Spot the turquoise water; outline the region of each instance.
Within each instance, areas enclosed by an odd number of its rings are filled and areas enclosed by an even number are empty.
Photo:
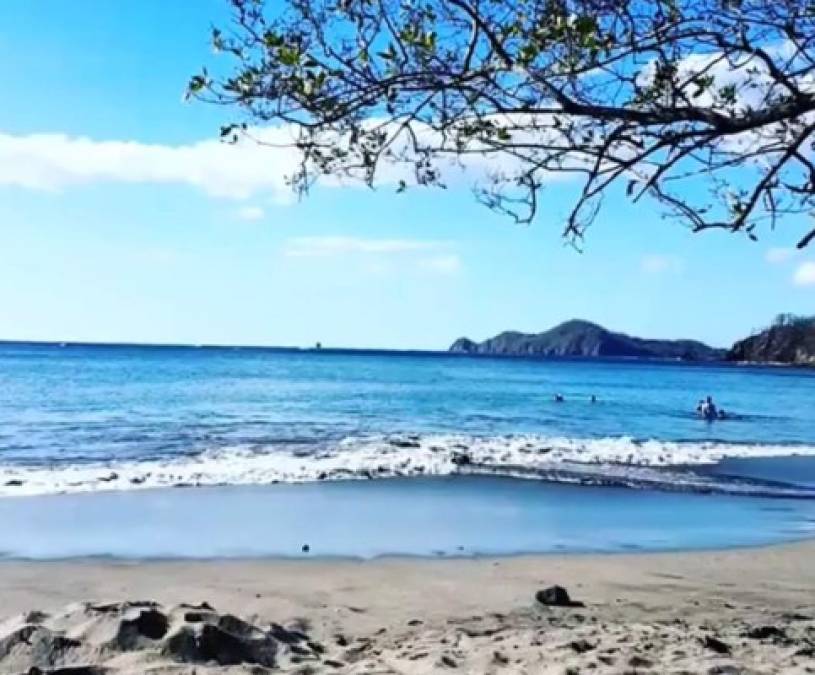
[[[433,354],[237,349],[74,346],[0,344],[0,498],[0,521],[21,525],[0,535],[0,550],[15,555],[289,555],[307,538],[324,555],[430,554],[434,551],[477,553],[684,548],[758,544],[807,536],[811,530],[815,472],[815,373],[807,370],[621,361],[498,359]],[[694,417],[696,401],[709,393],[731,414],[728,420],[709,423]],[[191,490],[168,490],[169,486],[199,486]]]
[[[14,460],[120,458],[195,452],[215,445],[309,443],[373,432],[459,432],[500,435],[526,432],[569,437],[614,437],[623,435],[641,439],[682,440],[722,440],[747,443],[815,443],[815,374],[811,370],[610,361],[496,359],[442,355],[168,348],[19,346],[0,345],[0,422],[3,457]],[[739,418],[727,424],[706,425],[690,414],[699,398],[709,393]],[[566,395],[566,404],[556,405],[551,398],[556,391]],[[589,404],[591,394],[599,396],[599,404]]]

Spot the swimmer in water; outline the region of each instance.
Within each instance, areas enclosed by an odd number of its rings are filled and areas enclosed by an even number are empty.
[[[558,393],[559,394],[555,394],[554,399],[555,402],[561,403],[565,400],[563,395]]]

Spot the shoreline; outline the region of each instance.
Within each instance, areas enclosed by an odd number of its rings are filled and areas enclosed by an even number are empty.
[[[138,649],[109,646],[133,612],[159,611],[171,618],[169,635],[182,621],[178,607],[205,604],[215,612],[239,616],[253,626],[307,626],[309,638],[325,652],[301,656],[319,672],[433,673],[453,666],[463,673],[563,673],[568,667],[606,672],[625,670],[708,672],[727,665],[762,672],[807,672],[804,667],[815,667],[815,565],[815,540],[745,549],[698,552],[528,555],[506,558],[451,559],[390,557],[373,560],[302,559],[133,561],[88,559],[65,561],[0,561],[0,596],[5,600],[0,625],[0,639],[34,611],[44,612],[43,630],[61,630],[87,647],[58,657],[67,665],[102,663],[114,673],[147,672],[166,673],[253,672],[247,669],[221,670],[177,661],[164,642],[140,641]],[[557,583],[585,608],[542,607],[535,599],[537,591]],[[282,643],[277,646],[277,666],[285,673],[303,667],[297,651]],[[15,653],[14,669],[0,656],[0,671],[15,673],[33,665],[23,644]],[[715,651],[716,640],[726,645],[729,653]]]
[[[22,564],[45,565],[108,565],[210,564],[293,564],[328,565],[339,563],[375,565],[379,563],[468,562],[493,563],[526,559],[540,562],[563,559],[607,558],[612,559],[624,557],[670,557],[680,555],[710,555],[730,553],[747,553],[811,545],[815,557],[815,532],[798,538],[792,538],[781,541],[720,546],[681,547],[650,549],[633,545],[624,549],[606,550],[585,549],[577,550],[550,550],[497,553],[466,553],[457,551],[422,554],[398,553],[384,553],[371,556],[309,553],[240,555],[188,556],[126,556],[113,554],[83,555],[43,558],[7,555],[0,552],[0,574],[4,565]]]

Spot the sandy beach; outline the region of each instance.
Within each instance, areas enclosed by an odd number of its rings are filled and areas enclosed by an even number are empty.
[[[10,562],[0,563],[0,595],[4,620],[0,625],[0,673],[150,673],[267,672],[428,673],[432,672],[493,673],[660,672],[715,673],[815,672],[815,542],[761,548],[710,552],[585,556],[531,556],[497,559],[284,560],[127,562],[122,561]],[[582,607],[543,606],[535,593],[551,585],[562,585]]]

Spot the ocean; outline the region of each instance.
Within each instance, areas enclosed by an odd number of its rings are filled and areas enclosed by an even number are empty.
[[[815,372],[802,369],[612,360],[493,358],[446,354],[217,348],[7,344],[0,345],[0,498],[0,522],[28,523],[28,527],[0,537],[0,550],[11,556],[134,555],[137,550],[159,556],[296,555],[307,530],[318,552],[328,555],[523,553],[558,550],[666,549],[755,544],[806,537],[815,529]],[[136,537],[118,545],[116,523],[152,509],[165,514],[131,530]],[[694,414],[697,401],[708,394],[728,413],[728,419],[706,423]],[[207,503],[209,541],[178,534],[200,510]],[[340,512],[344,523],[353,522],[359,537],[336,537]],[[270,535],[266,508],[289,514]],[[70,522],[86,531],[96,522],[95,536],[70,537]],[[376,519],[387,512],[387,526]]]

